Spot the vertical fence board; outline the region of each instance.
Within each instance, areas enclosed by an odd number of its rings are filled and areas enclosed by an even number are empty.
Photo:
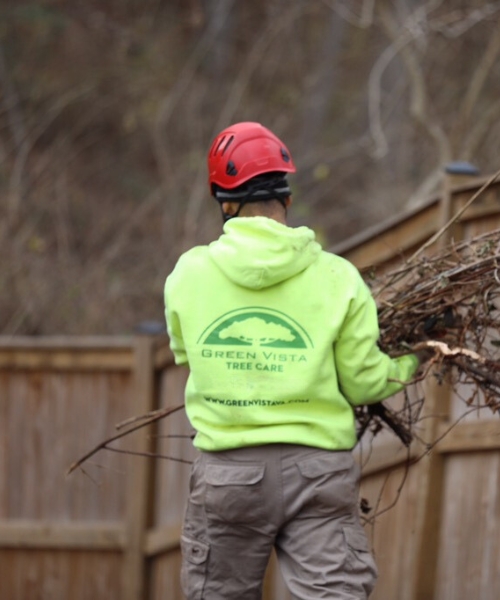
[[[441,544],[438,561],[436,595],[437,599],[469,600],[473,598],[484,600],[497,600],[500,588],[500,452],[471,452],[451,455],[446,458],[444,508],[441,515],[440,530]]]
[[[119,553],[97,552],[31,550],[27,551],[17,550],[0,550],[0,599],[5,600],[121,600],[120,576],[122,567],[122,559]]]
[[[418,473],[419,484],[416,496],[417,511],[415,517],[415,562],[412,585],[414,592],[411,598],[417,600],[430,600],[433,596],[436,579],[436,571],[440,540],[439,535],[439,521],[442,508],[444,463],[444,459],[438,452],[431,450],[417,464],[415,468]],[[451,394],[451,388],[445,381],[441,386],[433,379],[427,382],[425,401],[421,416],[423,420],[423,438],[424,445],[420,448],[422,452],[426,450],[425,444],[430,445],[437,439],[440,425],[449,422]]]
[[[155,504],[155,515],[154,524],[158,526],[173,525],[177,524],[182,520],[188,493],[188,485],[190,469],[190,465],[185,463],[166,459],[157,461],[155,466],[157,473]],[[159,424],[158,432],[159,436],[157,448],[160,454],[188,461],[192,461],[196,455],[191,438],[178,436],[189,436],[193,433],[183,409],[162,420]],[[171,407],[178,406],[184,403],[184,389],[188,372],[185,368],[173,366],[161,374],[159,390],[161,407]]]
[[[146,564],[144,555],[145,535],[150,519],[153,467],[151,459],[137,456],[128,458],[126,463],[128,472],[127,489],[127,546],[125,552],[122,576],[123,584],[122,596],[124,600],[145,600],[147,591]],[[135,396],[135,409],[139,415],[148,413],[156,408],[156,392],[154,384],[153,343],[151,339],[146,337],[138,337],[135,344],[134,388]],[[151,440],[142,432],[130,438],[130,450],[137,452],[150,452],[155,449]]]
[[[154,528],[161,532],[170,531],[172,527],[176,528],[179,536],[187,497],[190,468],[189,464],[166,459],[156,461],[156,479],[154,517]],[[183,597],[180,588],[180,547],[179,543],[173,547],[169,546],[167,550],[151,558],[151,592],[150,599],[174,598],[179,600]],[[158,452],[163,455],[188,461],[194,460],[195,455],[190,437],[176,437],[191,435],[191,428],[183,409],[160,421],[158,429]],[[173,366],[161,373],[159,387],[160,407],[173,407],[184,403],[184,388],[188,372],[185,368]]]
[[[117,457],[101,454],[85,466],[85,472],[79,471],[69,478],[64,477],[70,463],[92,445],[107,437],[112,421],[121,419],[120,406],[111,402],[111,396],[119,393],[123,406],[128,403],[130,381],[122,374],[95,374],[24,372],[11,374],[7,386],[2,391],[9,400],[4,412],[8,438],[5,454],[5,481],[16,482],[6,487],[3,510],[6,517],[22,519],[29,518],[61,520],[78,519],[123,519],[123,474],[119,473],[121,462]]]
[[[184,598],[180,585],[180,580],[179,576],[181,565],[181,557],[179,552],[171,552],[173,553],[164,554],[155,558],[151,568],[151,593],[148,600],[183,600]]]
[[[414,526],[416,509],[415,498],[418,481],[414,467],[403,464],[364,477],[361,484],[360,496],[368,501],[371,511],[365,516],[370,522],[365,526],[379,570],[379,578],[373,596],[373,600],[392,598],[407,600],[411,597],[411,587],[408,574],[414,567],[410,549],[415,538]]]

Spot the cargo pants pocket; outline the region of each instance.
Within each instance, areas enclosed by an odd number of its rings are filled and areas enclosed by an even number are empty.
[[[209,545],[198,540],[182,535],[181,540],[182,563],[181,572],[181,585],[183,592],[188,600],[201,600],[206,579],[207,571],[207,563],[209,552]]]
[[[361,600],[369,597],[375,585],[378,574],[376,565],[368,546],[368,541],[361,525],[343,526],[343,532],[347,550],[345,574],[345,590],[352,593],[352,597]]]
[[[233,524],[242,523],[250,523],[263,520],[266,516],[265,503],[263,488],[263,481],[265,470],[265,464],[256,465],[240,464],[207,463],[205,473],[206,489],[205,504],[206,514],[209,519]]]
[[[340,452],[338,453],[325,453],[302,460],[297,464],[300,474],[304,479],[309,481],[309,493],[311,498],[309,509],[310,513],[326,516],[342,516],[354,514],[356,510],[357,492],[357,471],[351,452]]]

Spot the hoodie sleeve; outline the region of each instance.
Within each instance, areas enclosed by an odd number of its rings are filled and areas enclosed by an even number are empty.
[[[188,363],[188,359],[182,334],[181,324],[177,313],[174,307],[175,303],[175,270],[166,280],[164,296],[165,304],[165,314],[168,334],[170,339],[170,347],[174,355],[175,363],[179,365]]]
[[[340,389],[351,404],[355,405],[370,404],[384,399],[398,392],[405,386],[401,382],[410,381],[419,364],[418,358],[413,353],[393,359],[379,349],[377,343],[379,336],[378,318],[376,305],[369,289],[356,269],[354,274],[357,279],[356,292],[350,303],[349,308],[334,349]]]

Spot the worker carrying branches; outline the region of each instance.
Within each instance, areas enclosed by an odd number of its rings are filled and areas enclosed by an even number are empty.
[[[290,228],[285,222],[292,195],[286,176],[296,170],[288,148],[272,132],[258,123],[242,122],[227,128],[215,138],[208,155],[210,191],[221,206],[225,232],[210,245],[196,247],[182,255],[165,285],[166,321],[176,363],[189,365],[190,373],[186,388],[186,412],[196,434],[193,442],[199,453],[192,467],[189,497],[182,534],[182,586],[188,600],[259,600],[262,595],[263,578],[271,551],[275,549],[286,584],[295,600],[329,599],[358,600],[367,598],[373,589],[377,572],[358,513],[359,471],[351,452],[357,441],[354,407],[378,402],[400,391],[413,376],[426,355],[407,354],[393,359],[378,348],[379,329],[375,302],[357,269],[342,257],[323,251],[309,227]]]

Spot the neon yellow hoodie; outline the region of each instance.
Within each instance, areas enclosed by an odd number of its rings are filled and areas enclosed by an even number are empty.
[[[379,334],[376,305],[356,268],[341,257],[323,251],[308,227],[291,228],[265,217],[237,218],[226,222],[223,236],[209,245],[196,247],[182,255],[165,285],[166,318],[171,345],[177,364],[189,363],[190,373],[186,388],[186,412],[197,433],[194,443],[200,449],[210,451],[272,443],[292,443],[328,449],[350,449],[356,444],[355,421],[352,406],[380,401],[403,388],[400,382],[409,380],[419,364],[414,354],[392,359],[377,348]]]

